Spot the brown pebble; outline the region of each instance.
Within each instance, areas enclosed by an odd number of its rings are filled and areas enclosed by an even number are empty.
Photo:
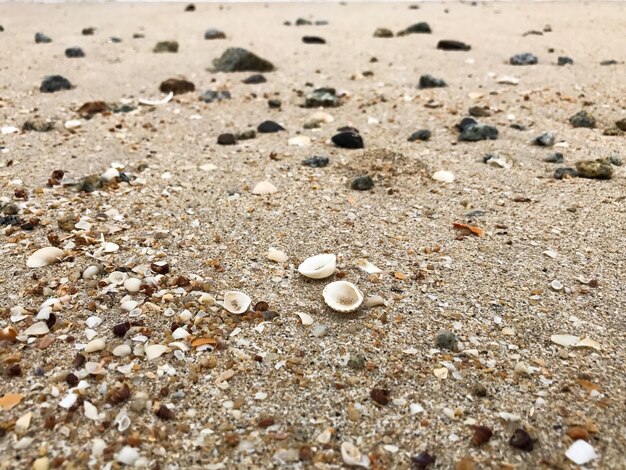
[[[384,406],[388,404],[389,403],[390,391],[385,389],[373,388],[370,393],[370,397],[377,403]]]
[[[575,440],[579,440],[579,439],[587,441],[589,439],[589,435],[588,430],[584,428],[579,426],[573,426],[568,429],[567,434],[571,439]]]
[[[455,470],[474,470],[475,467],[473,458],[470,456],[465,456],[461,458],[461,459],[455,466]]]
[[[509,440],[509,444],[513,447],[528,452],[532,451],[534,446],[534,442],[526,430],[519,428],[514,431],[513,436]]]
[[[113,327],[113,331],[114,335],[123,338],[130,329],[131,327],[130,323],[128,321],[118,324],[117,324]]]
[[[471,444],[474,446],[479,446],[486,443],[490,440],[493,435],[492,431],[489,427],[485,426],[477,425],[479,426],[472,426],[474,433],[471,440]]]
[[[71,387],[74,387],[78,385],[79,381],[78,377],[74,374],[72,373],[68,373],[65,380]]]
[[[225,436],[225,440],[228,445],[232,447],[236,447],[239,443],[239,437],[235,434],[230,433],[232,434],[228,434]]]
[[[171,420],[175,418],[175,416],[174,412],[164,405],[161,405],[157,411],[155,412],[156,416],[164,420]]]
[[[269,416],[271,417],[266,417],[259,420],[258,425],[258,426],[262,428],[266,428],[273,425],[275,421],[274,418],[274,417]]]
[[[310,446],[306,445],[304,445],[300,447],[299,452],[299,460],[302,461],[311,461],[313,457],[313,452]]]
[[[126,382],[121,386],[113,389],[108,393],[107,398],[107,402],[114,404],[118,404],[123,402],[129,399],[131,392],[130,388]]]
[[[476,383],[472,388],[472,394],[475,396],[479,397],[483,397],[487,396],[487,388],[481,383]]]

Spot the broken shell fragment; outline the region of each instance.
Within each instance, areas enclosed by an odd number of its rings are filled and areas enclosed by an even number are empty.
[[[257,195],[269,195],[274,193],[278,191],[278,190],[271,182],[267,181],[261,181],[255,185],[255,186],[252,190],[252,194]]]
[[[64,255],[64,251],[58,248],[54,247],[45,247],[36,251],[28,258],[27,263],[27,267],[32,268],[37,268],[42,267],[58,262]]]
[[[269,260],[279,263],[283,263],[287,261],[288,259],[288,255],[284,252],[275,248],[271,247],[270,246],[267,256]]]
[[[451,183],[454,182],[455,178],[454,174],[448,171],[438,171],[433,174],[431,178],[436,181],[447,183]]]
[[[336,311],[346,313],[354,311],[360,306],[363,301],[363,295],[359,289],[352,283],[345,281],[338,281],[328,284],[323,291],[323,296],[326,304],[332,309]]]
[[[147,360],[153,360],[158,358],[165,353],[170,351],[170,348],[167,346],[159,344],[147,345],[144,350]]]
[[[347,466],[351,466],[368,468],[370,464],[369,458],[365,454],[364,456],[356,446],[349,442],[343,442],[341,446],[341,452],[342,458],[344,462]]]
[[[173,98],[174,94],[174,93],[170,91],[167,96],[166,96],[162,99],[158,100],[154,100],[141,98],[140,97],[138,101],[140,105],[151,106],[157,106],[162,105],[167,103]]]
[[[372,295],[367,298],[365,303],[368,308],[372,308],[377,306],[384,305],[384,300],[382,296],[378,295]]]
[[[247,311],[251,303],[251,298],[243,292],[235,291],[229,291],[224,294],[224,300],[223,305],[225,309],[231,313],[236,314],[241,314]]]
[[[382,270],[370,262],[366,259],[361,259],[357,260],[356,265],[358,267],[369,274],[374,274],[383,272],[382,271]]]
[[[304,276],[314,279],[321,279],[329,277],[334,273],[336,266],[336,256],[333,254],[320,254],[308,258],[299,265],[298,270]]]

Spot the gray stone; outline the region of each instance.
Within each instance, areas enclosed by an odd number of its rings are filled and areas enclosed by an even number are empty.
[[[498,130],[494,127],[489,125],[479,124],[474,124],[476,125],[471,125],[464,128],[459,137],[459,141],[472,141],[470,142],[485,140],[493,140],[497,139],[498,135]]]
[[[579,127],[588,128],[596,128],[596,119],[590,114],[586,111],[582,110],[577,113],[569,118],[570,124],[575,128],[581,128]]]
[[[437,348],[446,350],[455,351],[458,349],[458,341],[457,337],[454,333],[447,331],[443,331],[437,335],[436,340],[436,344]]]
[[[39,44],[42,43],[51,43],[52,41],[52,39],[44,33],[38,32],[35,35],[35,43]]]
[[[364,191],[371,190],[374,186],[374,182],[370,176],[362,176],[354,179],[351,184],[351,189],[355,190]]]
[[[446,87],[447,85],[445,81],[441,79],[433,77],[432,75],[427,74],[420,76],[419,83],[419,89],[429,88]]]
[[[219,30],[212,28],[211,28],[204,32],[204,39],[207,40],[226,39],[226,37],[225,33]]]
[[[512,65],[522,66],[523,65],[533,65],[538,63],[538,57],[531,53],[519,53],[521,54],[516,54],[510,57],[509,62]]]
[[[274,65],[268,61],[243,48],[228,48],[222,55],[221,57],[214,60],[213,63],[215,71],[222,72],[240,72],[245,71],[268,72],[275,70]]]
[[[337,107],[341,105],[341,101],[336,95],[336,90],[333,88],[326,87],[320,88],[314,90],[305,97],[305,102],[303,106],[306,108],[325,107]]]
[[[541,135],[537,137],[534,141],[535,144],[540,146],[549,147],[553,146],[555,142],[555,136],[551,133],[548,132]]]

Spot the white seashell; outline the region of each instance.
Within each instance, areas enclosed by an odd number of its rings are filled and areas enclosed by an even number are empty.
[[[103,367],[103,363],[99,362],[94,362],[90,361],[85,363],[85,369],[89,374],[96,375],[101,375],[105,373],[105,369]]]
[[[69,120],[64,123],[64,127],[67,129],[74,129],[78,128],[82,126],[82,121],[80,120]]]
[[[24,434],[28,430],[33,414],[32,412],[28,412],[17,420],[14,427],[14,432],[19,435]]]
[[[563,285],[560,281],[556,280],[552,280],[550,284],[551,288],[556,291],[559,291],[563,289]]]
[[[103,321],[101,317],[95,316],[89,316],[85,323],[87,327],[91,328],[95,328],[99,326]]]
[[[229,291],[224,294],[224,300],[223,305],[225,309],[231,313],[236,314],[241,314],[247,311],[251,303],[251,298],[243,292],[237,291]]]
[[[579,343],[580,339],[578,336],[563,334],[558,334],[550,336],[551,341],[556,344],[561,346],[566,347],[574,346]]]
[[[3,126],[0,131],[4,135],[6,135],[19,132],[19,130],[17,127],[11,126]]]
[[[327,113],[322,111],[318,111],[318,112],[313,113],[310,117],[308,122],[311,124],[332,123],[334,120],[333,116]]]
[[[85,347],[84,350],[86,353],[90,353],[99,351],[104,349],[106,344],[104,339],[100,338],[96,338],[88,343]]]
[[[384,300],[382,296],[378,295],[372,295],[374,296],[370,296],[366,299],[365,304],[368,308],[372,308],[377,306],[384,305]]]
[[[360,259],[356,261],[356,266],[368,273],[371,274],[381,273],[383,271],[382,270],[373,264],[371,263],[366,259]]]
[[[58,248],[54,247],[45,247],[36,251],[28,258],[27,263],[27,267],[32,268],[37,268],[42,267],[58,262],[64,255],[64,251]]]
[[[174,95],[171,91],[167,96],[160,100],[153,100],[141,98],[138,101],[140,105],[151,106],[157,106],[162,105],[167,103],[172,99]]]
[[[443,171],[438,171],[433,174],[431,178],[436,181],[447,183],[451,183],[454,182],[455,178],[454,174],[448,171],[445,171],[441,170]]]
[[[257,195],[267,195],[272,194],[278,191],[278,190],[271,182],[267,181],[261,181],[255,185],[255,186],[252,190],[252,194]]]
[[[128,274],[123,272],[117,271],[113,271],[108,277],[109,282],[114,285],[122,285],[127,278],[128,278]]]
[[[329,277],[334,273],[336,266],[336,256],[333,254],[320,254],[308,258],[299,265],[298,270],[304,276],[314,279],[321,279]]]
[[[200,296],[198,300],[200,304],[205,305],[210,307],[216,304],[216,300],[214,297],[209,294],[204,293]]]
[[[117,455],[116,460],[121,463],[125,465],[132,466],[136,463],[140,456],[139,450],[133,447],[128,446],[124,446]]]
[[[84,270],[82,274],[82,278],[86,280],[92,279],[96,277],[99,272],[99,268],[95,265],[91,265]]]
[[[323,289],[323,296],[326,304],[335,311],[348,313],[355,310],[360,306],[363,301],[363,295],[359,289],[352,283],[345,281],[337,281],[329,284]]]
[[[100,178],[105,181],[111,181],[117,178],[120,174],[118,170],[114,168],[110,168],[105,171],[105,172],[101,174]]]
[[[134,293],[139,292],[141,284],[141,280],[137,278],[130,278],[126,280],[125,280],[123,285],[127,292],[132,293]]]
[[[301,136],[296,136],[289,139],[288,141],[288,145],[293,146],[305,147],[309,147],[311,144],[311,139],[307,136],[299,135]]]
[[[178,327],[172,334],[172,337],[175,339],[183,339],[189,336],[190,334],[188,331],[183,328]]]
[[[114,356],[120,357],[124,357],[130,355],[131,351],[131,347],[126,344],[122,344],[115,347],[112,352]]]
[[[594,449],[590,444],[583,440],[579,439],[570,446],[566,452],[566,457],[572,461],[577,465],[584,465],[598,457]]]
[[[106,242],[102,243],[102,250],[106,253],[110,253],[115,252],[119,250],[119,246],[115,243],[111,242]]]
[[[31,336],[44,335],[48,333],[49,329],[46,323],[44,322],[38,322],[33,324],[23,332],[24,335]]]
[[[367,456],[362,454],[356,446],[349,442],[343,442],[341,446],[341,452],[342,458],[345,464],[349,466],[355,466],[360,467],[369,468],[370,462]]]
[[[78,397],[78,395],[70,392],[59,402],[59,406],[63,408],[68,409],[72,407],[76,402]]]
[[[496,79],[497,83],[502,84],[512,85],[516,85],[519,84],[519,79],[515,77],[511,76],[501,76]]]
[[[123,302],[120,306],[121,309],[126,311],[129,312],[133,311],[139,304],[139,302],[131,300],[130,300]]]
[[[165,353],[170,351],[170,348],[168,346],[159,344],[155,344],[151,345],[145,346],[144,350],[147,360],[153,360],[158,358]]]
[[[98,420],[98,411],[96,407],[91,403],[85,399],[84,404],[84,414],[88,419],[95,420],[93,421]]]
[[[122,409],[115,418],[114,423],[117,427],[119,432],[123,432],[129,428],[131,423],[131,421],[125,409]]]
[[[283,263],[287,261],[288,257],[286,253],[282,251],[272,247],[270,247],[267,256],[269,260],[274,261],[278,263]]]
[[[303,312],[296,312],[296,315],[298,315],[303,325],[311,325],[314,321],[314,319],[309,315]]]

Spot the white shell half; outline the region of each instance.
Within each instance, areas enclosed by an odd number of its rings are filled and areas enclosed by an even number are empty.
[[[438,171],[433,174],[431,178],[436,181],[447,183],[451,183],[454,182],[455,178],[454,174],[448,171]]]
[[[225,309],[231,313],[236,314],[241,314],[247,311],[251,303],[251,298],[243,292],[237,291],[229,291],[224,294],[224,300],[223,305]]]
[[[157,106],[162,105],[167,103],[172,99],[174,95],[171,91],[167,96],[160,100],[153,100],[141,98],[138,101],[140,105],[151,106]]]
[[[45,247],[36,251],[28,258],[27,263],[27,267],[32,268],[37,268],[42,267],[58,262],[64,255],[64,251],[58,248],[54,247]]]
[[[267,181],[261,181],[255,185],[255,186],[252,190],[252,194],[257,195],[267,195],[272,194],[277,192],[278,190],[271,182]]]
[[[283,263],[287,261],[288,259],[288,255],[284,252],[275,248],[271,247],[270,247],[267,254],[268,259],[275,262],[279,263]]]
[[[363,301],[363,293],[353,284],[346,281],[337,281],[329,284],[323,289],[323,295],[325,303],[332,309],[336,311],[345,313],[354,311],[360,306]]]
[[[298,270],[304,276],[314,279],[321,279],[329,277],[334,273],[336,266],[336,255],[332,254],[320,254],[308,258],[299,265]]]

